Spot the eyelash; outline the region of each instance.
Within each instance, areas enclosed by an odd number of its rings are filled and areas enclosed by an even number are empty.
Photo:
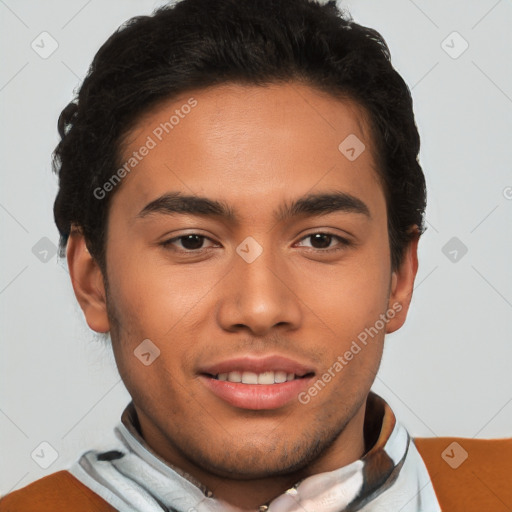
[[[212,241],[209,237],[196,233],[191,233],[179,236],[165,241],[160,244],[163,247],[185,255],[196,255],[209,250],[213,247],[202,248],[195,250],[190,250],[176,249],[173,245],[174,242],[186,237],[195,235],[201,238]],[[318,234],[326,235],[338,240],[339,244],[333,248],[325,249],[310,248],[312,251],[320,253],[326,253],[330,254],[346,248],[352,244],[349,240],[329,232],[319,231],[307,235],[300,239],[300,241],[311,237]]]

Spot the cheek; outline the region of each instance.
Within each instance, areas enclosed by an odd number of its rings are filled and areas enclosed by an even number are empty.
[[[130,325],[146,337],[160,337],[173,328],[174,324],[194,309],[200,307],[201,299],[217,280],[212,277],[211,272],[205,274],[204,270],[193,265],[170,265],[160,259],[156,261],[141,257],[131,256],[118,260],[118,264],[109,269],[109,280],[111,288],[111,295],[122,324]]]
[[[367,251],[368,254],[362,253],[355,256],[353,261],[333,266],[325,266],[320,273],[302,273],[308,277],[301,277],[301,292],[305,298],[305,302],[318,317],[322,319],[335,333],[356,334],[362,329],[375,321],[386,309],[387,303],[390,274],[385,258],[379,258],[377,252]]]
[[[201,270],[198,266],[171,265],[161,261],[149,261],[148,258],[125,257],[122,262],[110,271],[111,291],[110,299],[114,307],[119,326],[116,333],[112,329],[113,345],[118,366],[132,385],[151,380],[156,388],[166,383],[162,389],[172,389],[174,380],[181,379],[180,375],[193,365],[194,357],[201,349],[200,342],[202,337],[194,335],[204,327],[204,322],[211,318],[205,308],[210,307],[213,295],[209,295],[214,285],[223,277],[219,269],[218,276],[212,274],[212,266],[207,273],[205,265]],[[146,368],[134,356],[134,351],[147,338],[160,350],[157,362]]]

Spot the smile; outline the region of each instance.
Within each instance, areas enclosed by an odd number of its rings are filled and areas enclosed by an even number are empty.
[[[303,378],[303,376],[298,376],[293,373],[288,373],[285,371],[266,371],[261,373],[257,373],[249,371],[232,371],[228,373],[220,373],[211,377],[221,381],[226,381],[234,383],[267,385],[284,383],[298,379]]]
[[[275,410],[294,403],[300,404],[297,396],[309,386],[316,372],[314,367],[294,360],[288,357],[275,354],[262,357],[256,357],[247,355],[217,362],[198,369],[199,380],[205,387],[213,399],[217,399],[232,407],[248,410]]]

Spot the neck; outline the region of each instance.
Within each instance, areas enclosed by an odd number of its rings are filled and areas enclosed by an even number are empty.
[[[365,452],[364,426],[366,402],[365,402],[329,448],[316,459],[305,467],[297,471],[283,475],[249,480],[242,480],[234,478],[225,478],[206,471],[186,458],[168,442],[164,435],[147,420],[142,412],[137,409],[140,431],[146,443],[154,452],[173,466],[185,472],[212,492],[214,497],[242,510],[257,510],[260,506],[268,503],[282,494],[301,480],[311,475],[331,471],[347,465],[361,458]]]

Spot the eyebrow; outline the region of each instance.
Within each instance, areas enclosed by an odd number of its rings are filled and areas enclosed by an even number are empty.
[[[371,219],[370,211],[367,205],[360,199],[350,194],[339,191],[309,194],[292,201],[285,201],[274,213],[275,220],[279,222],[303,215],[318,216],[338,212],[356,213],[361,214]],[[203,216],[210,216],[222,218],[233,223],[238,221],[235,210],[225,202],[194,195],[185,195],[180,192],[168,192],[147,204],[138,214],[136,218],[143,218],[153,214],[187,214]]]

